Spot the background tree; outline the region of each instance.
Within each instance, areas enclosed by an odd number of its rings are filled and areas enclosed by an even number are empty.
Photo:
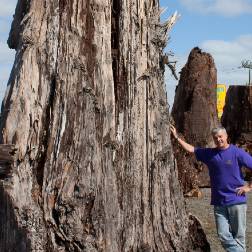
[[[196,47],[191,50],[187,62],[181,71],[179,83],[177,87],[171,114],[174,120],[174,123],[179,133],[182,134],[186,141],[197,147],[214,147],[214,144],[211,133],[212,129],[220,124],[218,120],[216,105],[217,97],[216,93],[217,73],[213,57],[209,54]],[[200,196],[199,187],[210,187],[210,180],[207,166],[197,161],[194,155],[185,152],[175,141],[174,144],[174,154],[177,160],[179,180],[183,188],[184,193],[188,196]]]

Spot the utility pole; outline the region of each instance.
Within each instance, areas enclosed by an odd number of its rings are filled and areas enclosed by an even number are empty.
[[[250,82],[251,78],[251,73],[252,65],[252,61],[246,60],[244,60],[241,62],[242,66],[240,67],[249,69],[249,80],[248,85],[251,85],[251,80]]]

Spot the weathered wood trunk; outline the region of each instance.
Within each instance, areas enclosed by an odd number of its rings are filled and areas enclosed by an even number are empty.
[[[0,251],[106,251],[110,252],[127,251],[206,251],[209,246],[197,222],[186,213],[182,194],[179,185],[170,142],[169,118],[163,80],[162,50],[165,45],[167,29],[173,20],[161,26],[159,22],[159,1],[135,0],[116,1],[104,0],[60,0],[19,0],[9,39],[9,45],[17,50],[16,58],[3,105],[1,124],[1,142],[15,144],[18,148],[18,159],[15,164],[16,169],[9,187],[1,186],[0,195],[2,204],[0,219]]]
[[[172,116],[178,131],[184,136],[186,141],[197,147],[213,147],[213,140],[211,134],[211,129],[219,124],[218,122],[216,104],[216,93],[217,73],[213,59],[211,55],[202,51],[196,47],[191,51],[186,64],[182,70],[179,83],[177,87],[172,112]],[[200,186],[209,186],[210,184],[207,167],[204,165],[197,162],[194,156],[185,152],[175,141],[174,144],[174,153],[178,163],[179,179],[183,187],[184,192],[188,192]]]

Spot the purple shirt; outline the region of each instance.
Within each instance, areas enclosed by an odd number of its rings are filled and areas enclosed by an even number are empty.
[[[195,153],[197,160],[203,162],[208,166],[210,178],[211,186],[211,204],[219,206],[226,206],[235,204],[246,203],[246,195],[238,196],[235,189],[244,185],[244,180],[243,175],[241,171],[241,167],[246,167],[252,169],[252,157],[246,152],[244,150],[233,145],[230,145],[226,150],[222,150],[215,148],[195,148]]]

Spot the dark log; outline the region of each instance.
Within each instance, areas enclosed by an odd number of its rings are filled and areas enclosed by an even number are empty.
[[[11,187],[1,186],[0,195],[2,204],[0,220],[0,251],[10,252],[47,251],[105,251],[110,252],[133,251],[206,251],[209,247],[203,232],[198,228],[193,228],[197,223],[190,219],[186,211],[182,192],[179,185],[170,139],[168,105],[166,99],[164,80],[164,68],[162,64],[163,48],[166,44],[167,33],[176,17],[165,23],[160,25],[159,1],[135,0],[116,1],[104,0],[71,0],[67,1],[43,0],[19,0],[9,39],[9,45],[18,51],[8,86],[8,92],[4,100],[1,124],[1,143],[15,144],[18,149],[16,165],[17,172],[13,174]],[[203,234],[196,244],[198,234]],[[189,233],[193,229],[195,233]]]
[[[227,129],[229,136],[230,141],[233,143],[237,143],[244,144],[248,143],[248,149],[252,154],[252,149],[249,148],[249,143],[252,139],[251,135],[252,133],[252,86],[229,86],[226,96],[226,99],[222,117],[221,120],[223,126]]]
[[[15,145],[9,144],[0,144],[0,179],[5,179],[11,177],[13,172],[13,167],[15,159],[15,155],[17,148],[16,150]]]
[[[210,130],[218,125],[218,121],[216,107],[216,88],[217,76],[214,61],[211,55],[202,51],[196,47],[191,51],[186,64],[182,70],[178,86],[176,88],[175,98],[172,110],[172,116],[176,127],[178,131],[185,140],[196,147],[213,147],[213,142]],[[196,189],[199,187],[209,186],[209,178],[207,168],[206,166],[197,162],[194,156],[183,151],[176,141],[173,141],[174,152],[177,160],[180,184],[182,184],[184,193],[190,192],[192,189]]]
[[[252,155],[252,86],[229,86],[226,97],[225,105],[223,113],[221,120],[222,124],[227,130],[229,136],[230,142],[237,145],[241,147]],[[248,180],[252,177],[252,173],[247,170],[246,169],[245,173]]]

